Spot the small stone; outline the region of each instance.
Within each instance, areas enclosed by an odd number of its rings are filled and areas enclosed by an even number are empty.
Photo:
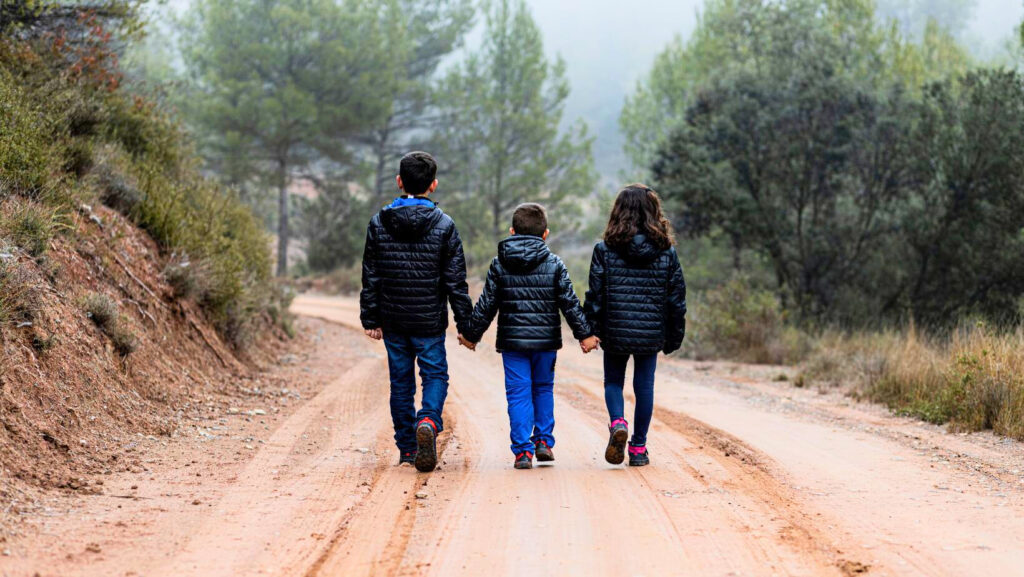
[[[255,415],[266,415],[266,411],[262,409],[256,409],[251,412]]]
[[[363,454],[369,453],[369,448],[361,447],[362,448],[358,448],[357,451]]]
[[[240,411],[240,409],[236,407],[230,407],[226,410],[228,414],[238,414]]]
[[[93,553],[99,553],[101,552],[101,548],[99,544],[95,543],[90,543],[86,546],[85,550],[88,552]]]
[[[422,492],[416,492],[415,497],[418,499],[425,499],[428,497],[428,493],[420,491]]]

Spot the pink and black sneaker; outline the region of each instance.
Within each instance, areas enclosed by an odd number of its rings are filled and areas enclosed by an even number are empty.
[[[415,454],[414,463],[417,470],[421,472],[430,472],[434,470],[437,462],[436,447],[436,443],[437,425],[429,418],[423,418],[417,425],[416,430],[417,450]]]
[[[398,464],[400,466],[404,464],[414,464],[416,456],[416,451],[412,451],[408,452],[401,452]]]
[[[620,464],[624,461],[626,445],[628,438],[628,423],[622,418],[613,420],[609,427],[610,436],[605,454],[606,461],[611,464]]]
[[[630,444],[628,449],[629,455],[629,466],[647,466],[650,462],[648,452],[645,445],[637,446]]]

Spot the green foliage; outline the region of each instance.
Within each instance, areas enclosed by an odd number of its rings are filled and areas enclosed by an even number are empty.
[[[725,358],[756,363],[789,364],[801,360],[807,352],[808,343],[806,337],[786,322],[785,314],[777,297],[770,291],[753,289],[748,278],[738,275],[719,287],[706,291],[690,299],[691,309],[688,314],[687,340],[684,344],[684,352],[697,358]]]
[[[753,249],[769,262],[785,307],[798,313],[800,322],[836,322],[843,326],[879,325],[911,316],[929,326],[949,326],[961,314],[978,313],[999,321],[1008,321],[1024,291],[1021,233],[1024,228],[1024,156],[1020,153],[1024,131],[1024,83],[1015,72],[979,71],[926,85],[919,93],[904,86],[967,65],[957,48],[944,53],[930,47],[948,43],[948,38],[930,26],[920,47],[901,42],[895,32],[879,34],[869,8],[851,1],[818,9],[814,1],[764,5],[741,17],[759,30],[749,47],[757,66],[737,66],[696,89],[683,121],[660,147],[651,171],[681,230],[688,235],[726,237],[736,253]],[[839,22],[850,34],[835,34]]]
[[[891,163],[903,157],[906,145],[899,122],[907,103],[896,89],[883,98],[863,89],[847,75],[835,74],[828,62],[826,46],[812,46],[802,53],[783,55],[781,67],[794,66],[777,80],[775,75],[742,73],[702,92],[692,108],[686,125],[680,128],[665,145],[653,167],[657,189],[677,208],[682,230],[691,235],[704,235],[719,229],[735,246],[754,248],[770,259],[780,290],[796,299],[791,305],[805,318],[819,318],[838,304],[840,297],[886,247],[884,233],[892,228],[891,216],[900,193],[901,168]]]
[[[474,8],[472,0],[398,0],[388,6],[385,46],[389,68],[395,75],[393,82],[388,84],[393,92],[380,96],[390,101],[387,113],[360,138],[367,146],[374,171],[372,207],[382,205],[394,191],[394,177],[399,159],[410,150],[431,150],[436,147],[427,134],[438,121],[433,110],[443,97],[435,83],[435,75],[441,60],[459,46],[472,25]],[[310,238],[311,246],[320,241]],[[343,212],[348,208],[334,207]],[[342,249],[339,244],[332,247]]]
[[[82,204],[98,199],[129,217],[152,236],[164,252],[188,254],[205,274],[202,289],[194,295],[219,330],[236,345],[246,341],[256,319],[266,318],[269,310],[278,306],[280,294],[272,282],[266,234],[247,207],[236,196],[202,177],[182,131],[163,109],[147,99],[78,71],[76,61],[41,40],[23,41],[0,41],[0,156],[0,168],[7,179],[0,189],[3,208],[0,235],[31,256],[42,256],[54,234],[69,229],[70,214]],[[135,338],[111,328],[116,347],[123,353],[130,352]],[[89,26],[91,35],[107,37],[93,20],[77,20],[77,26]],[[108,53],[99,60],[113,61]],[[117,74],[116,68],[100,75]]]
[[[1016,306],[1024,292],[1024,178],[1024,77],[1015,72],[980,70],[958,79],[929,85],[912,138],[913,177],[907,187],[909,194],[901,227],[911,251],[901,285],[903,303],[916,318],[929,324],[946,324],[963,315],[979,314],[1001,323],[1017,321]]]
[[[637,177],[644,179],[660,147],[675,128],[683,124],[688,110],[702,90],[724,77],[762,71],[766,63],[779,73],[780,56],[804,46],[810,63],[818,65],[808,44],[824,51],[823,55],[834,71],[856,78],[863,91],[884,90],[894,80],[899,79],[913,89],[922,83],[964,71],[969,62],[966,51],[939,21],[920,26],[923,32],[908,39],[898,25],[878,21],[869,1],[857,0],[827,2],[820,0],[789,0],[780,4],[760,0],[707,0],[695,30],[687,41],[677,38],[657,57],[652,68],[627,99],[620,117],[620,126],[626,138],[626,149],[639,172]]]
[[[36,195],[45,187],[54,168],[55,156],[52,146],[53,120],[41,110],[42,102],[34,102],[16,82],[14,75],[0,68],[0,200],[12,193],[27,195]],[[9,56],[2,54],[4,48],[0,46],[0,56]]]
[[[321,187],[317,198],[311,202],[301,203],[303,235],[309,242],[307,250],[307,264],[312,270],[326,272],[351,264],[362,254],[365,231],[365,215],[377,208],[354,195],[348,183],[336,181],[328,181]]]
[[[286,274],[289,237],[289,185],[295,175],[317,162],[319,167],[349,159],[347,140],[387,114],[397,78],[384,46],[385,26],[400,10],[396,0],[381,4],[370,0],[289,0],[275,3],[258,0],[201,0],[193,4],[184,37],[184,56],[193,90],[183,109],[186,115],[200,131],[202,147],[214,170],[233,186],[276,189],[278,196],[278,275]]]
[[[9,239],[17,246],[33,257],[40,257],[48,250],[50,241],[59,225],[59,217],[57,212],[53,209],[34,202],[12,202],[5,205],[0,205],[4,212],[0,215],[0,235]]]
[[[562,59],[551,64],[545,57],[540,33],[523,0],[497,0],[487,5],[483,48],[453,68],[444,81],[439,127],[435,140],[444,147],[442,155],[449,165],[442,184],[443,194],[458,198],[444,206],[457,216],[464,236],[470,239],[468,254],[474,263],[484,262],[493,255],[495,241],[508,229],[511,209],[528,200],[543,203],[550,209],[558,208],[559,219],[552,221],[554,231],[567,222],[574,211],[574,203],[565,201],[590,194],[595,184],[591,154],[591,141],[582,122],[561,133],[559,129],[569,88]]]

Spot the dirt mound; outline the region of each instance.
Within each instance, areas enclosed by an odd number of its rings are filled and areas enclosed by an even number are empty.
[[[0,325],[0,497],[4,502],[0,518],[0,540],[20,513],[38,506],[38,498],[50,489],[85,492],[102,492],[102,474],[146,468],[145,456],[135,449],[139,436],[170,437],[195,415],[226,409],[231,396],[259,394],[258,376],[261,367],[278,360],[287,345],[284,336],[268,318],[265,332],[277,338],[266,338],[245,352],[236,351],[222,340],[194,302],[178,298],[162,274],[168,257],[162,256],[154,241],[120,214],[104,207],[83,205],[69,219],[71,233],[54,236],[43,256],[35,258],[19,249],[0,246],[0,261],[7,279],[4,291],[19,290],[20,308]],[[0,211],[12,208],[0,203]]]

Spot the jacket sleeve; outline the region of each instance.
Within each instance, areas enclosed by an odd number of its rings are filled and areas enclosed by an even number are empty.
[[[686,298],[686,287],[683,272],[678,260],[678,256],[673,249],[671,255],[669,282],[668,288],[666,338],[664,350],[665,354],[669,354],[679,349],[685,335],[686,321],[685,316],[687,311]]]
[[[380,302],[381,298],[380,292],[381,280],[376,271],[376,238],[373,225],[368,225],[362,262],[362,288],[360,294],[360,320],[364,329],[369,330],[380,328],[381,324]]]
[[[473,311],[473,304],[468,291],[466,264],[463,247],[459,233],[453,223],[451,235],[448,240],[445,252],[446,258],[442,273],[445,288],[459,332],[464,334]]]
[[[606,287],[604,287],[605,265],[603,252],[595,244],[589,275],[589,285],[585,295],[584,311],[593,333],[600,338],[602,334],[601,318],[605,311],[603,309],[604,301],[603,294]]]
[[[559,307],[566,319],[573,333],[574,338],[581,340],[594,335],[587,320],[583,309],[574,290],[566,267],[560,258],[557,263],[557,293]]]
[[[471,317],[466,328],[462,333],[467,340],[474,343],[479,342],[483,335],[491,324],[499,308],[500,292],[497,279],[500,273],[498,269],[498,261],[496,257],[492,262],[488,273],[483,291],[478,301],[472,311]]]

